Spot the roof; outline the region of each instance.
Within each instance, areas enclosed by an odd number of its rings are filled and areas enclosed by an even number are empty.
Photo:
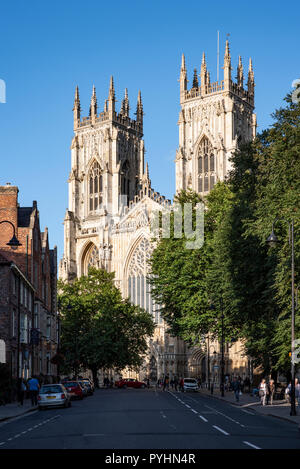
[[[0,264],[10,264],[11,262],[12,261],[8,260],[0,251]]]
[[[30,225],[30,218],[32,213],[34,209],[34,207],[18,207],[18,227],[29,227]]]

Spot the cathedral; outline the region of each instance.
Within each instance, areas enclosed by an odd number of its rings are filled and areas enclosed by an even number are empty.
[[[115,280],[124,297],[129,297],[133,303],[147,310],[152,315],[156,325],[155,333],[149,341],[148,355],[140,375],[141,379],[149,378],[155,380],[164,376],[192,376],[207,380],[208,375],[215,383],[220,383],[220,346],[217,342],[205,343],[202,348],[189,348],[183,341],[168,334],[167,327],[153,298],[147,280],[149,268],[147,262],[151,255],[152,247],[150,229],[150,221],[153,214],[166,208],[171,208],[172,202],[152,188],[148,167],[144,160],[143,119],[142,93],[138,93],[135,120],[129,114],[129,100],[127,90],[118,113],[116,106],[114,82],[111,77],[108,96],[102,112],[98,113],[95,86],[93,89],[88,117],[82,117],[78,87],[76,88],[73,111],[74,121],[74,135],[71,146],[71,169],[68,181],[69,189],[69,207],[66,212],[64,222],[64,253],[60,265],[59,278],[69,281],[88,273],[89,266],[93,266],[115,272]],[[179,144],[175,157],[176,177],[176,192],[190,188],[205,196],[217,181],[223,181],[230,168],[230,156],[238,147],[239,143],[253,139],[256,133],[256,116],[254,112],[254,74],[250,58],[247,87],[244,86],[244,75],[241,57],[238,62],[236,82],[232,79],[231,59],[228,41],[226,41],[223,80],[211,83],[204,53],[199,74],[194,70],[192,87],[188,88],[187,72],[184,54],[181,61],[180,80]],[[244,376],[249,375],[249,359],[243,355],[242,344],[238,342],[225,349],[225,374]]]

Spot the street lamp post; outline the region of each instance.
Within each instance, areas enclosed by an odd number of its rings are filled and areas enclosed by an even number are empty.
[[[292,279],[291,283],[292,289],[292,303],[291,326],[291,406],[290,415],[293,416],[297,415],[296,409],[295,396],[295,332],[295,288],[294,277],[295,273],[294,250],[294,220],[289,221],[284,219],[276,218],[272,225],[272,231],[270,235],[267,240],[270,246],[274,246],[278,243],[278,239],[274,232],[274,227],[276,222],[280,220],[284,221],[288,224],[289,230],[289,243],[291,247],[291,271]]]
[[[4,221],[0,221],[0,224],[5,223],[6,223],[10,224],[13,228],[13,235],[11,239],[8,243],[6,243],[7,245],[13,248],[16,248],[22,245],[19,241],[15,235],[15,227],[13,223],[8,220],[2,220]]]
[[[224,386],[225,388],[224,380],[225,382],[224,373],[225,364],[224,355],[224,313],[223,302],[223,298],[221,295],[220,299],[221,317],[221,396],[224,397]],[[215,309],[214,303],[210,305],[211,309]]]

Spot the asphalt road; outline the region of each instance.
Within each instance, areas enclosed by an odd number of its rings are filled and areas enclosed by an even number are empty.
[[[0,449],[178,449],[300,449],[300,434],[297,425],[267,416],[259,415],[251,411],[196,393],[185,393],[136,389],[102,389],[96,391],[94,395],[82,401],[72,401],[72,408],[36,411],[9,422],[5,422],[0,425]]]

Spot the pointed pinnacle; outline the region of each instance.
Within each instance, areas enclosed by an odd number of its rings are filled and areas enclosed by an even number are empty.
[[[146,162],[146,176],[148,180],[149,178],[149,169],[148,162]]]
[[[249,72],[253,72],[253,66],[251,57],[250,56],[249,63]]]
[[[128,91],[126,87],[125,90],[125,99],[128,99]]]
[[[205,65],[206,65],[206,63],[205,52],[203,52],[202,60],[202,64]]]
[[[79,90],[78,86],[76,86],[75,93],[75,100],[78,101],[79,101]]]
[[[186,70],[185,57],[183,53],[182,55],[181,66],[181,70],[185,71]]]
[[[225,57],[230,57],[229,42],[227,38],[226,42],[225,51]]]

